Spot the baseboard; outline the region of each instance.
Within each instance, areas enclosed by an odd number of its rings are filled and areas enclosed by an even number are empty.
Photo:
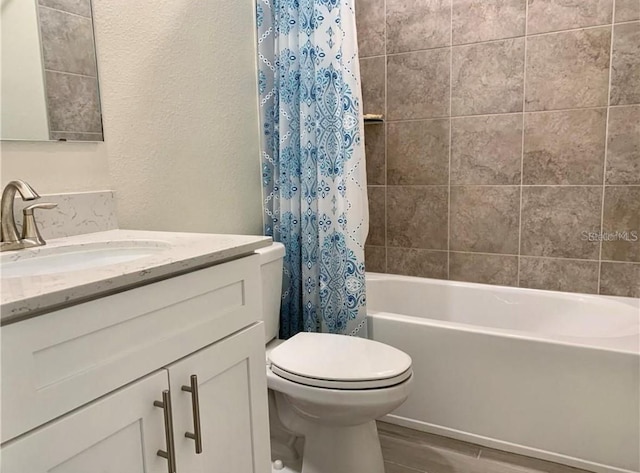
[[[394,415],[388,415],[379,420],[412,429],[471,443],[486,447],[557,463],[597,473],[639,473],[634,471],[610,466],[592,462],[556,453],[525,446],[511,443],[487,437],[469,433],[441,426]]]

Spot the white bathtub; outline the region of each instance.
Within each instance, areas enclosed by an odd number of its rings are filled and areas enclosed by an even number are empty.
[[[640,300],[564,293],[367,273],[367,300],[371,338],[394,346],[408,353],[413,358],[414,388],[407,402],[384,420],[416,429],[598,472],[638,472],[640,468]]]

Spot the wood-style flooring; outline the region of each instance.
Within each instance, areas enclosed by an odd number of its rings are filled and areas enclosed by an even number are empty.
[[[473,444],[425,433],[379,421],[378,428],[385,464],[386,473],[590,473],[583,470],[492,449]]]

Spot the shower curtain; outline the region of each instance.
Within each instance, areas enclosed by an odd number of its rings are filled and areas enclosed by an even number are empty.
[[[322,332],[366,336],[366,319],[364,245],[368,230],[368,215],[361,93],[354,6],[353,0],[257,0],[258,51],[260,108],[262,131],[262,176],[266,233],[286,246],[280,337],[286,339],[301,331]]]

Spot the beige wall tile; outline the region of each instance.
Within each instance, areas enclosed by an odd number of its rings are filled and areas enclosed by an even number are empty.
[[[39,8],[39,15],[43,60],[45,69],[62,72],[66,72],[97,77],[97,73],[92,19],[47,8]]]
[[[388,120],[444,117],[449,115],[449,105],[450,53],[449,49],[432,50],[388,56],[387,61],[388,87],[387,94]]]
[[[620,22],[636,20],[640,20],[640,1],[636,0],[616,0],[615,5],[615,21]]]
[[[525,117],[524,158],[524,184],[550,185],[567,184],[577,185],[581,184],[602,185],[606,138],[606,108],[596,109],[535,113],[527,113]]]
[[[389,273],[406,275],[420,277],[443,279],[447,279],[447,252],[443,251],[435,251],[411,248],[394,248],[390,247],[388,250],[388,264],[387,269]]]
[[[370,185],[383,185],[386,183],[385,156],[385,124],[366,124],[364,128],[365,138],[365,150],[367,174],[367,183]]]
[[[522,149],[522,114],[504,115],[457,118],[452,120],[451,169],[451,183],[455,185],[464,184],[489,185],[520,184]]]
[[[584,261],[560,259],[521,257],[520,264],[520,274],[519,279],[521,287],[569,292],[590,293],[598,293],[598,277],[599,263],[595,261]]]
[[[78,75],[46,71],[45,76],[49,118],[49,126],[51,131],[65,131],[78,133],[83,132],[102,133],[102,125],[99,100],[97,79]]]
[[[522,200],[521,254],[526,255],[586,259],[597,259],[599,254],[599,243],[585,238],[583,232],[599,232],[600,226],[602,187],[578,187],[523,187]]]
[[[366,271],[371,272],[378,272],[382,273],[386,272],[386,247],[369,246],[365,246],[365,263]]]
[[[91,17],[92,13],[91,6],[91,0],[39,0],[40,5],[75,14],[87,17]]]
[[[388,186],[387,205],[388,245],[397,247],[447,250],[448,222],[448,190],[446,186]]]
[[[361,58],[370,56],[383,55],[385,51],[385,0],[356,0],[355,5],[359,55]]]
[[[601,266],[600,287],[600,294],[628,297],[640,298],[640,264],[634,263],[620,263],[602,262]]]
[[[442,120],[432,120],[401,122],[388,123],[387,177],[389,185],[448,185],[449,177],[449,119]]]
[[[450,249],[454,251],[495,253],[506,254],[517,254],[518,249],[519,208],[520,194],[519,186],[498,186],[494,187],[486,186],[456,186],[451,188],[451,224]]]
[[[613,8],[613,0],[589,0],[569,1],[547,0],[528,0],[528,33],[531,34],[593,26],[611,23]]]
[[[605,190],[603,229],[604,236],[611,236],[602,242],[602,260],[609,260],[635,262],[640,262],[640,186],[607,186]],[[614,236],[615,232],[623,232],[622,236]],[[630,233],[635,231],[635,236]],[[629,235],[623,234],[628,231]]]
[[[385,114],[385,57],[376,57],[374,58],[365,58],[360,60],[360,65],[363,101],[363,114]]]
[[[562,109],[584,107],[607,106],[611,27],[604,27],[531,37],[527,41],[526,106],[527,111]]]
[[[521,36],[525,34],[526,0],[453,0],[453,13],[452,26],[453,44],[463,44]]]
[[[366,244],[373,246],[384,246],[386,243],[386,227],[385,210],[386,188],[369,186],[367,190],[368,192],[369,214],[369,232]]]
[[[624,231],[640,225],[640,21],[640,0],[414,0],[356,0],[365,113],[384,113],[387,123],[365,127],[368,184],[378,186],[371,194],[372,226],[367,248],[369,267],[385,269],[388,256],[394,272],[442,277],[441,258],[448,253],[447,271],[452,279],[508,285],[521,276],[523,286],[596,293],[600,250],[600,230]],[[602,243],[602,259],[634,262],[634,266],[608,262],[602,265],[602,291],[613,294],[638,294],[628,278],[639,275],[640,242],[610,241]],[[605,219],[602,223],[603,171],[606,175]],[[517,275],[518,250],[524,257]]]
[[[610,108],[609,114],[608,143],[607,154],[607,184],[640,184],[640,105],[636,106]]]
[[[455,47],[451,50],[453,55],[452,68],[452,112],[453,116],[513,112],[522,111],[523,99],[524,38],[519,38],[494,42]]]
[[[397,53],[446,46],[450,45],[451,5],[451,0],[414,0],[410,1],[402,0],[386,0],[387,15],[386,19],[387,25],[387,53]]]
[[[631,23],[614,25],[613,56],[612,60],[611,81],[611,105],[637,104],[640,103],[640,22],[635,22]]]
[[[518,256],[513,256],[493,255],[473,253],[465,253],[451,252],[449,259],[449,279],[454,280],[490,284],[509,286],[516,286],[518,275]]]

